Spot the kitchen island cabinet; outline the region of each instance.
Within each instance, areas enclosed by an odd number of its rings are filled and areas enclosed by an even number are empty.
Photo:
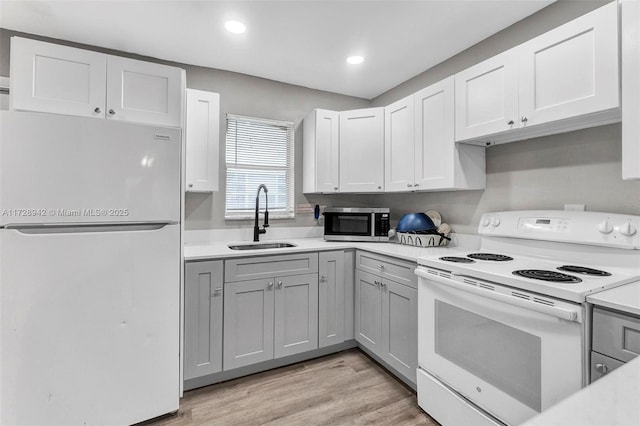
[[[223,281],[223,260],[190,262],[185,265],[184,326],[184,379],[186,380],[222,371]]]
[[[16,110],[43,112],[109,119],[172,127],[182,127],[182,107],[185,79],[185,70],[176,67],[142,61],[19,37],[11,37],[11,107]]]

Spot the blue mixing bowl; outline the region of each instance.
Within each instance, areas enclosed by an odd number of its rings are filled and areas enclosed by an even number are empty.
[[[423,231],[436,230],[437,228],[434,224],[432,220],[424,213],[410,213],[403,215],[398,223],[397,230],[399,232],[416,232]]]

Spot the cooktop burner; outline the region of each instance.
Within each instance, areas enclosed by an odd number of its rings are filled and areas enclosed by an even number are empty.
[[[559,272],[547,270],[540,270],[534,269],[532,270],[518,270],[511,272],[515,275],[523,277],[532,279],[536,279],[545,281],[563,283],[578,283],[582,282],[582,279],[571,275],[565,274]]]
[[[508,261],[513,260],[513,258],[509,256],[499,254],[489,253],[471,253],[473,254],[468,254],[467,257],[474,259],[488,261]]]
[[[472,259],[466,257],[448,256],[443,256],[445,257],[441,257],[438,259],[445,261],[459,263],[472,263],[476,262]]]
[[[585,267],[572,265],[564,265],[557,268],[558,270],[586,275],[593,276],[611,276],[611,273],[604,271]]]

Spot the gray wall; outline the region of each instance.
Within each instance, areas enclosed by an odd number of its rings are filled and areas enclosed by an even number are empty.
[[[621,176],[621,140],[620,123],[546,137],[494,146],[487,149],[487,188],[483,191],[468,191],[424,193],[367,195],[302,195],[301,190],[302,118],[315,107],[339,110],[386,105],[483,60],[510,48],[606,3],[607,1],[561,0],[370,101],[319,91],[235,73],[175,63],[187,70],[187,87],[221,93],[221,114],[234,113],[296,122],[296,203],[354,206],[388,206],[392,208],[392,219],[397,220],[405,212],[437,209],[456,232],[475,233],[479,217],[483,212],[518,209],[562,209],[565,204],[585,204],[588,209],[640,215],[640,181],[622,181]],[[250,222],[224,221],[224,166],[220,163],[220,192],[213,194],[186,194],[186,229],[200,229],[251,226]],[[10,31],[0,30],[0,75],[8,75],[8,55]],[[273,226],[312,226],[311,214],[303,214],[294,220],[274,221]],[[165,63],[160,60],[107,51],[111,53]],[[224,126],[221,126],[221,141],[224,141]]]

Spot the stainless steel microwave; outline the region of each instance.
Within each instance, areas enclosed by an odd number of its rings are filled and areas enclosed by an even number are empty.
[[[389,208],[370,208],[330,207],[325,209],[324,213],[324,239],[328,241],[389,241],[388,233],[390,228],[390,213]]]

